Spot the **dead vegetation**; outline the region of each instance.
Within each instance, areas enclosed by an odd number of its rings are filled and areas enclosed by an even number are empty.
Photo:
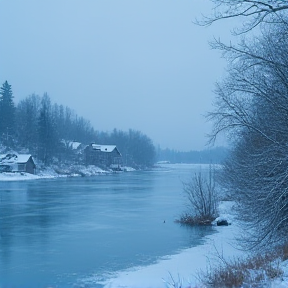
[[[181,215],[180,218],[175,221],[177,223],[193,226],[198,225],[211,225],[211,224],[215,219],[215,217],[209,215],[203,216],[195,216],[188,213],[185,213]]]
[[[226,261],[218,252],[217,254],[219,261],[215,267],[210,267],[209,271],[202,273],[200,277],[202,282],[208,287],[219,288],[236,288],[240,287],[251,288],[258,288],[266,287],[270,281],[283,275],[280,263],[288,259],[288,243],[287,243],[269,252],[259,254],[243,259],[238,258],[228,261]]]

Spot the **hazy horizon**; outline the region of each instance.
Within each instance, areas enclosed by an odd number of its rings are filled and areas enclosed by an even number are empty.
[[[41,96],[47,92],[53,102],[70,107],[79,115],[91,121],[92,126],[99,131],[111,131],[115,128],[126,131],[130,129],[139,130],[151,138],[156,146],[182,151],[199,150],[205,149],[207,139],[205,135],[211,130],[211,123],[207,123],[203,115],[212,109],[214,83],[222,78],[225,71],[225,64],[219,52],[210,49],[208,41],[219,36],[229,39],[229,28],[226,21],[207,28],[192,24],[196,17],[211,13],[211,4],[209,0],[197,1],[186,1],[177,2],[160,0],[156,2],[151,0],[139,1],[126,0],[119,2],[112,0],[108,2],[100,1],[57,0],[43,1],[32,0],[20,1],[0,0],[0,7],[4,12],[0,18],[1,36],[5,40],[0,57],[0,84],[7,80],[12,87],[15,103],[34,93]]]

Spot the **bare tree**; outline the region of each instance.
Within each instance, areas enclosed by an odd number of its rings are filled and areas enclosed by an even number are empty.
[[[274,136],[279,133],[282,128],[277,125],[271,132],[272,125],[277,123],[274,121],[266,121],[273,115],[268,115],[262,111],[262,116],[259,109],[269,109],[272,105],[274,117],[276,112],[279,121],[280,117],[283,121],[288,110],[287,104],[288,98],[287,94],[288,60],[286,56],[287,51],[288,25],[281,25],[281,28],[270,30],[263,30],[262,36],[254,39],[250,42],[243,40],[239,45],[235,46],[231,45],[227,46],[218,41],[214,43],[214,47],[223,51],[224,57],[228,60],[229,64],[228,77],[221,83],[217,83],[215,91],[217,95],[216,104],[217,109],[210,113],[208,118],[214,120],[214,129],[211,135],[211,142],[215,139],[218,133],[224,130],[230,130],[234,133],[243,127],[245,127],[258,133],[268,140],[276,143],[278,138]],[[263,129],[265,122],[268,126],[267,129]],[[259,117],[264,117],[260,122]],[[269,128],[270,135],[266,130]]]
[[[286,20],[283,16],[283,11],[288,9],[288,0],[268,0],[264,1],[250,0],[211,0],[214,4],[213,12],[215,12],[210,16],[203,16],[201,20],[195,21],[200,25],[207,26],[212,24],[216,21],[224,19],[237,18],[243,19],[243,26],[233,31],[237,34],[245,33],[251,30],[257,26],[262,23],[266,23],[270,24],[273,23],[286,22]]]
[[[288,158],[287,154],[288,142],[288,67],[287,53],[288,49],[288,26],[284,21],[262,30],[262,35],[250,41],[244,40],[237,46],[226,46],[219,42],[215,44],[216,48],[221,49],[229,63],[229,75],[222,83],[218,83],[216,90],[217,97],[214,110],[207,117],[215,123],[210,139],[212,143],[219,133],[226,131],[234,144],[231,155],[224,164],[223,173],[221,179],[222,184],[228,188],[232,196],[238,204],[238,214],[250,229],[245,229],[245,242],[250,248],[267,244],[267,242],[277,242],[283,240],[283,234],[287,238],[288,230]]]
[[[219,201],[215,185],[214,176],[214,172],[210,166],[208,175],[204,175],[200,172],[195,174],[189,181],[183,183],[184,192],[187,198],[188,202],[187,204],[188,208],[188,212],[182,215],[179,221],[177,221],[181,223],[194,225],[197,224],[210,224],[217,217],[218,209],[218,205]]]

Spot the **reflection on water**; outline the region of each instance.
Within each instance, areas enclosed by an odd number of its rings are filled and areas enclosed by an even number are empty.
[[[184,208],[184,200],[182,192],[182,181],[187,179],[191,173],[196,172],[199,166],[192,165],[183,165],[175,166],[167,165],[165,169],[82,178],[72,178],[52,180],[42,180],[22,182],[0,182],[0,287],[72,287],[79,280],[92,275],[101,277],[105,274],[134,266],[151,264],[161,257],[175,253],[181,249],[199,245],[203,236],[213,232],[212,227],[190,228],[173,223]]]

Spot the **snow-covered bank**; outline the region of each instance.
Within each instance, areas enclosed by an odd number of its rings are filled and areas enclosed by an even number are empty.
[[[20,173],[6,172],[2,172],[4,173],[0,173],[0,181],[17,181],[28,180],[32,180],[39,179],[40,177],[40,176],[27,173],[22,172]]]
[[[233,213],[233,202],[222,202],[220,205],[220,217],[227,219],[231,225],[227,226],[215,227],[216,233],[206,237],[203,245],[198,246],[180,251],[179,254],[167,256],[159,260],[156,264],[140,267],[135,267],[132,269],[121,271],[116,273],[107,280],[101,281],[91,278],[86,282],[101,284],[106,288],[171,288],[186,288],[205,288],[199,277],[201,271],[205,273],[211,267],[219,262],[219,254],[227,260],[237,257],[246,257],[245,252],[237,248],[235,237],[241,231],[234,220]],[[281,263],[284,274],[281,279],[276,279],[270,283],[263,287],[281,288],[288,287],[288,261]]]
[[[46,167],[39,170],[36,175],[31,174],[23,172],[6,172],[0,173],[0,181],[21,181],[26,180],[47,179],[65,177],[95,176],[98,175],[111,174],[116,172],[109,170],[104,170],[98,167],[91,165],[87,166],[81,165],[75,165],[68,167]],[[128,167],[123,167],[123,171],[128,172],[136,171],[134,168]]]
[[[204,287],[199,285],[199,281],[198,277],[201,270],[205,272],[208,266],[217,260],[217,251],[226,257],[235,256],[239,256],[243,254],[235,245],[234,238],[238,231],[237,227],[233,221],[233,216],[231,215],[229,219],[232,225],[219,227],[215,225],[215,234],[205,237],[203,245],[179,251],[179,254],[165,256],[156,263],[148,266],[141,266],[122,271],[117,272],[111,276],[108,280],[101,281],[95,277],[95,279],[92,277],[83,281],[88,283],[101,284],[106,288],[150,288],[180,287],[180,283],[182,288],[198,285],[197,287]],[[222,202],[220,207],[221,211],[221,215],[230,214],[233,204],[232,202]],[[179,285],[172,286],[172,276],[175,282],[179,282]]]
[[[213,262],[212,257],[216,258],[216,248],[220,251],[224,250],[224,254],[229,255],[235,255],[241,253],[231,245],[233,232],[233,226],[227,227],[218,227],[219,233],[213,235],[206,239],[205,244],[182,251],[179,254],[173,255],[161,260],[157,263],[146,267],[139,267],[132,270],[119,272],[114,279],[110,279],[104,283],[106,288],[132,287],[145,288],[151,287],[155,288],[176,287],[185,287],[194,286],[199,284],[198,276],[201,271],[206,271],[207,267]],[[174,281],[178,283],[174,286],[172,285]],[[173,278],[170,277],[170,273]]]

